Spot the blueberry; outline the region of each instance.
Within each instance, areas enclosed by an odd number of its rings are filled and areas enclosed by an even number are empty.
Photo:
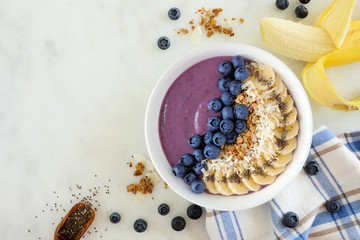
[[[175,20],[179,19],[181,14],[180,10],[178,8],[174,7],[172,8],[168,11],[168,15],[170,19]]]
[[[183,157],[182,155],[179,162],[181,162],[179,163],[187,167],[193,165],[194,161],[195,161],[193,156],[192,155],[187,153],[188,154],[184,154]]]
[[[191,172],[187,174],[184,178],[185,183],[189,184],[190,185],[197,177],[195,173]]]
[[[293,212],[289,211],[291,212],[287,212],[283,217],[282,222],[285,226],[289,228],[293,228],[297,226],[299,223],[299,218],[297,214]]]
[[[214,134],[213,138],[213,142],[215,145],[220,147],[221,146],[224,144],[225,144],[226,140],[226,136],[221,132],[218,132]]]
[[[171,222],[171,224],[172,228],[176,231],[181,231],[185,228],[186,224],[186,222],[184,218],[179,216],[178,216],[174,218],[173,218]]]
[[[136,232],[144,232],[147,228],[147,223],[146,221],[142,219],[139,219],[135,221],[133,226]]]
[[[236,119],[240,119],[243,120],[248,117],[249,111],[247,107],[243,104],[238,104],[240,105],[236,105],[234,109],[234,116]]]
[[[210,131],[206,132],[203,136],[203,140],[205,144],[211,144],[212,142],[213,136],[213,132]]]
[[[160,49],[165,50],[169,48],[170,46],[170,39],[168,37],[164,36],[163,36],[159,38],[157,44]]]
[[[296,7],[295,12],[296,16],[299,18],[306,18],[308,15],[308,11],[306,7],[302,5],[300,5]]]
[[[226,120],[222,120],[220,124],[220,131],[225,134],[227,134],[233,131],[234,129],[234,125],[233,121],[229,119],[224,119]]]
[[[309,3],[311,1],[309,0],[300,0],[300,3],[305,4]]]
[[[202,214],[202,208],[199,206],[195,204],[190,205],[187,209],[187,216],[191,219],[195,220],[200,218]]]
[[[218,87],[221,91],[226,92],[224,91],[229,91],[229,85],[231,80],[228,78],[223,77],[219,79],[218,82]]]
[[[164,216],[168,214],[170,210],[169,206],[167,204],[163,203],[164,204],[160,204],[158,208],[158,210],[159,214]]]
[[[195,134],[191,136],[188,141],[189,145],[193,148],[196,148],[200,147],[200,146],[202,142],[202,137],[200,135],[196,134]]]
[[[230,132],[230,133],[226,135],[226,140],[227,138],[226,143],[229,144],[234,144],[236,142],[237,138],[237,134],[234,132]]]
[[[234,104],[235,96],[234,96],[229,92],[225,92],[221,95],[221,99],[224,105],[229,106]]]
[[[239,95],[242,91],[242,85],[241,81],[237,80],[233,80],[235,81],[231,81],[229,86],[229,90],[231,94],[235,96]]]
[[[176,164],[173,168],[173,172],[175,176],[179,177],[183,177],[185,176],[187,171],[186,167],[182,164],[178,163],[180,164]]]
[[[234,119],[233,108],[230,106],[225,106],[222,110],[222,117],[225,121],[225,119],[230,119],[230,120]]]
[[[213,116],[215,117],[211,117],[208,121],[208,126],[209,130],[214,131],[215,131],[219,130],[220,126],[221,118],[217,116]]]
[[[194,148],[193,155],[196,161],[201,161],[205,159],[204,155],[203,154],[203,149],[199,148],[196,148],[195,150]]]
[[[245,131],[247,126],[245,121],[241,120],[236,120],[235,123],[235,131],[238,135],[239,134]]]
[[[205,146],[204,151],[204,156],[208,159],[214,159],[218,158],[218,157],[220,154],[220,148],[212,144],[209,144]]]
[[[339,211],[341,207],[341,205],[335,200],[331,200],[326,202],[326,207],[327,211],[331,213],[335,213]]]
[[[200,162],[198,162],[193,168],[194,171],[197,176],[198,174],[198,176],[203,174],[203,172],[201,170],[204,168],[206,168],[206,165]]]
[[[286,9],[289,5],[289,1],[287,0],[276,0],[276,7],[281,10],[282,10]]]
[[[232,62],[235,69],[241,67],[245,65],[245,62],[243,57],[239,55],[237,55],[233,57]]]
[[[109,218],[110,218],[110,222],[115,224],[116,223],[120,222],[121,218],[121,216],[117,213],[115,212],[111,214]]]
[[[210,101],[208,105],[209,110],[211,110],[213,112],[217,112],[221,111],[221,110],[223,106],[223,105],[221,100],[217,98],[215,98],[211,100]]]
[[[304,170],[307,174],[311,176],[316,175],[319,173],[320,167],[316,160],[311,160],[313,161],[309,161],[304,167]]]
[[[234,68],[231,62],[229,61],[221,61],[218,66],[218,69],[219,73],[226,77],[227,76],[231,75],[233,73],[234,69]]]
[[[191,184],[191,189],[194,193],[198,194],[203,193],[205,189],[205,185],[203,181],[201,179],[198,179],[194,180]]]
[[[249,72],[247,68],[244,66],[237,68],[236,69],[234,73],[235,79],[238,80],[242,81],[246,80],[249,76]]]

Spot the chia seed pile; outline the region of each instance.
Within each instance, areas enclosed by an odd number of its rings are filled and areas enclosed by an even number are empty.
[[[76,236],[89,220],[91,216],[91,211],[89,206],[88,205],[84,205],[79,208],[69,215],[63,226],[60,228],[59,232],[60,236],[64,237],[66,239],[71,239]]]

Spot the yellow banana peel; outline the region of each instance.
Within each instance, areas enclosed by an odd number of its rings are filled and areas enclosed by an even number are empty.
[[[333,84],[327,77],[324,68],[327,67],[349,64],[360,60],[360,20],[351,22],[351,16],[356,0],[335,0],[318,18],[313,28],[320,28],[326,31],[333,45],[333,50],[324,37],[313,36],[314,40],[309,37],[305,37],[308,47],[312,48],[313,54],[309,54],[309,51],[305,52],[298,49],[292,53],[289,47],[293,43],[292,48],[297,47],[304,47],[299,45],[297,41],[316,29],[310,31],[311,26],[305,27],[299,23],[290,30],[287,30],[289,36],[287,40],[282,40],[282,48],[278,48],[276,43],[269,41],[279,37],[272,36],[278,34],[284,36],[283,32],[278,31],[279,33],[270,31],[279,28],[280,24],[272,18],[265,18],[260,21],[260,25],[261,35],[265,44],[284,55],[309,62],[311,62],[303,69],[302,76],[304,86],[310,95],[318,102],[323,105],[331,108],[337,110],[351,111],[360,109],[360,96],[351,100],[345,100],[338,92]],[[300,33],[295,34],[293,30],[295,27]],[[325,52],[325,47],[330,48],[330,51]],[[278,20],[281,22],[287,20]],[[320,54],[323,50],[323,55]],[[312,43],[317,42],[317,44]]]

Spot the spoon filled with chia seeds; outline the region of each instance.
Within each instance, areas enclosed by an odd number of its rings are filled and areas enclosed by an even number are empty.
[[[74,205],[57,227],[55,231],[54,240],[79,240],[89,227],[92,223],[95,216],[95,213],[92,208],[88,205],[84,203],[79,203]]]

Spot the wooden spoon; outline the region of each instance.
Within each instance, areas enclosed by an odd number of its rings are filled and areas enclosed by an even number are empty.
[[[92,223],[95,217],[95,213],[92,208],[88,205],[84,203],[77,203],[77,204],[72,207],[72,208],[67,214],[61,222],[60,222],[55,231],[54,240],[79,240],[89,227]],[[70,238],[69,238],[66,236],[60,234],[60,231],[61,229],[64,225],[67,220],[73,220],[74,215],[71,216],[70,215],[82,207],[84,206],[86,206],[89,208],[90,212],[90,217],[87,221],[76,234],[76,235]]]

